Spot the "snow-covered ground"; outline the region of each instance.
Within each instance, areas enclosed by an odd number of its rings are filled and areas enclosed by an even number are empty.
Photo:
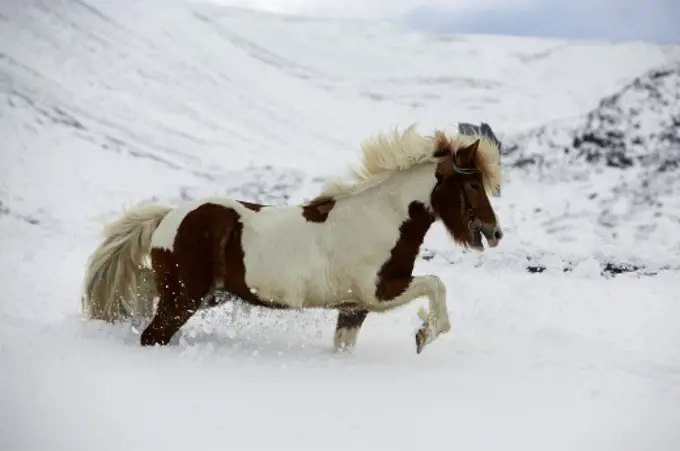
[[[680,59],[680,48],[633,43],[600,43],[483,36],[430,36],[370,23],[283,17],[189,1],[37,1],[0,3],[0,395],[0,449],[101,450],[158,449],[452,448],[470,450],[674,450],[680,448],[680,211],[663,211],[652,233],[638,227],[653,220],[647,210],[616,215],[603,227],[598,206],[584,195],[617,186],[616,172],[595,172],[586,179],[554,183],[508,168],[502,197],[493,200],[507,233],[503,245],[484,254],[460,252],[437,227],[428,236],[416,271],[438,274],[446,282],[453,329],[419,355],[415,354],[416,303],[393,313],[369,315],[352,354],[335,354],[331,348],[335,313],[218,309],[190,320],[176,347],[140,349],[137,330],[128,324],[114,326],[82,320],[78,303],[87,256],[97,244],[102,221],[117,216],[122,206],[156,199],[167,203],[216,193],[272,203],[298,202],[315,194],[323,178],[355,162],[360,140],[369,134],[418,121],[423,132],[437,126],[454,130],[457,121],[489,122],[501,139],[552,122],[579,117],[648,69]],[[611,277],[604,264],[635,263],[641,270]]]

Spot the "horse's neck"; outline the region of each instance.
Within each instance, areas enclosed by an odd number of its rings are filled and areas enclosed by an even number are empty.
[[[396,215],[403,219],[409,216],[409,208],[413,202],[423,204],[426,208],[430,209],[430,197],[436,183],[435,172],[435,164],[422,164],[407,170],[396,172],[377,185],[348,198],[349,202],[360,204],[367,210],[384,210],[387,214]]]

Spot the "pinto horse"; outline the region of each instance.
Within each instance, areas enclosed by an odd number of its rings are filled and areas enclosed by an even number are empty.
[[[487,194],[501,188],[498,143],[482,135],[457,134],[453,138],[438,130],[431,136],[422,136],[412,125],[404,131],[377,135],[363,141],[361,165],[353,169],[351,181],[331,180],[314,200],[300,205],[268,206],[221,197],[196,200],[174,208],[158,204],[136,207],[105,227],[103,241],[89,258],[82,305],[89,318],[114,322],[121,318],[154,316],[141,335],[141,345],[166,345],[195,312],[218,305],[225,296],[239,299],[251,304],[274,308],[322,308],[339,310],[334,340],[337,351],[354,348],[360,329],[368,313],[392,310],[423,296],[429,300],[429,311],[420,308],[418,314],[423,323],[415,337],[417,353],[451,327],[446,302],[446,287],[439,277],[432,275],[413,276],[414,263],[426,234],[434,222],[441,221],[454,241],[464,247],[484,250],[482,235],[492,248],[504,237]],[[158,300],[154,315],[150,315],[156,296]]]

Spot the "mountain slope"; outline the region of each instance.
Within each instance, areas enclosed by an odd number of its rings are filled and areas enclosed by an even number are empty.
[[[511,165],[519,167],[538,165],[545,169],[568,163],[572,167],[581,163],[591,166],[624,169],[632,167],[645,167],[661,172],[673,171],[678,165],[680,146],[680,61],[670,65],[651,69],[633,80],[620,90],[600,100],[598,105],[575,124],[570,126],[568,121],[542,126],[524,133],[506,144],[504,154],[512,156]]]
[[[435,37],[356,22],[300,20],[186,1],[141,2],[69,1],[52,2],[36,0],[30,3],[8,2],[0,4],[0,86],[3,145],[1,175],[6,184],[2,204],[20,216],[45,217],[89,227],[91,220],[117,211],[120,205],[185,188],[229,184],[235,173],[251,166],[286,168],[322,176],[336,173],[353,160],[359,141],[369,134],[418,121],[423,130],[451,126],[460,121],[490,123],[501,137],[553,119],[585,113],[598,92],[617,90],[641,71],[680,56],[679,48],[633,43],[619,45],[492,37]],[[82,206],[79,197],[84,185],[92,202]],[[314,194],[307,191],[291,194],[291,200]],[[28,181],[37,179],[50,186],[49,190]],[[70,183],[71,173],[79,174],[80,183]],[[616,72],[607,68],[616,62]],[[587,84],[582,74],[588,68]]]
[[[638,235],[640,241],[651,240],[662,243],[675,253],[680,249],[680,243],[674,231],[680,223],[680,202],[677,195],[680,185],[680,61],[672,64],[653,68],[636,78],[620,90],[602,99],[596,107],[583,117],[571,120],[552,123],[520,134],[506,140],[504,150],[504,163],[542,184],[565,183],[574,188],[574,193],[588,199],[598,211],[597,222],[615,233],[629,226]]]

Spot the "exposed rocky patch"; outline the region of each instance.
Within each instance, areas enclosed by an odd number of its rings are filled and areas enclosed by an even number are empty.
[[[561,181],[569,184],[564,186],[591,216],[598,229],[615,236],[623,223],[627,223],[626,230],[634,230],[639,239],[663,240],[664,244],[677,249],[680,245],[676,232],[680,225],[680,109],[680,61],[645,72],[619,91],[603,99],[586,116],[552,123],[516,136],[504,138],[503,162],[513,175],[553,186]]]
[[[540,167],[539,174],[545,174],[550,168],[560,172],[566,165],[577,170],[583,166],[604,168],[625,169],[636,167],[647,169],[652,173],[666,173],[676,171],[680,165],[680,62],[672,65],[651,70],[635,79],[620,91],[602,99],[586,117],[549,124],[505,140],[503,153],[506,158],[504,163],[516,168]],[[580,175],[580,171],[576,170],[574,175]]]
[[[512,268],[516,270],[523,270],[531,274],[541,274],[545,271],[567,273],[586,273],[591,275],[596,273],[605,278],[612,278],[622,274],[630,273],[639,276],[653,276],[663,271],[679,271],[680,267],[669,264],[654,265],[647,262],[622,261],[605,256],[562,256],[553,254],[535,255],[522,255],[515,253],[506,253],[501,256],[488,258],[481,257],[475,266],[484,266],[492,270],[495,267]],[[422,248],[418,258],[425,261],[434,261],[450,265],[457,265],[470,264],[470,261],[464,262],[460,254],[428,248]]]

